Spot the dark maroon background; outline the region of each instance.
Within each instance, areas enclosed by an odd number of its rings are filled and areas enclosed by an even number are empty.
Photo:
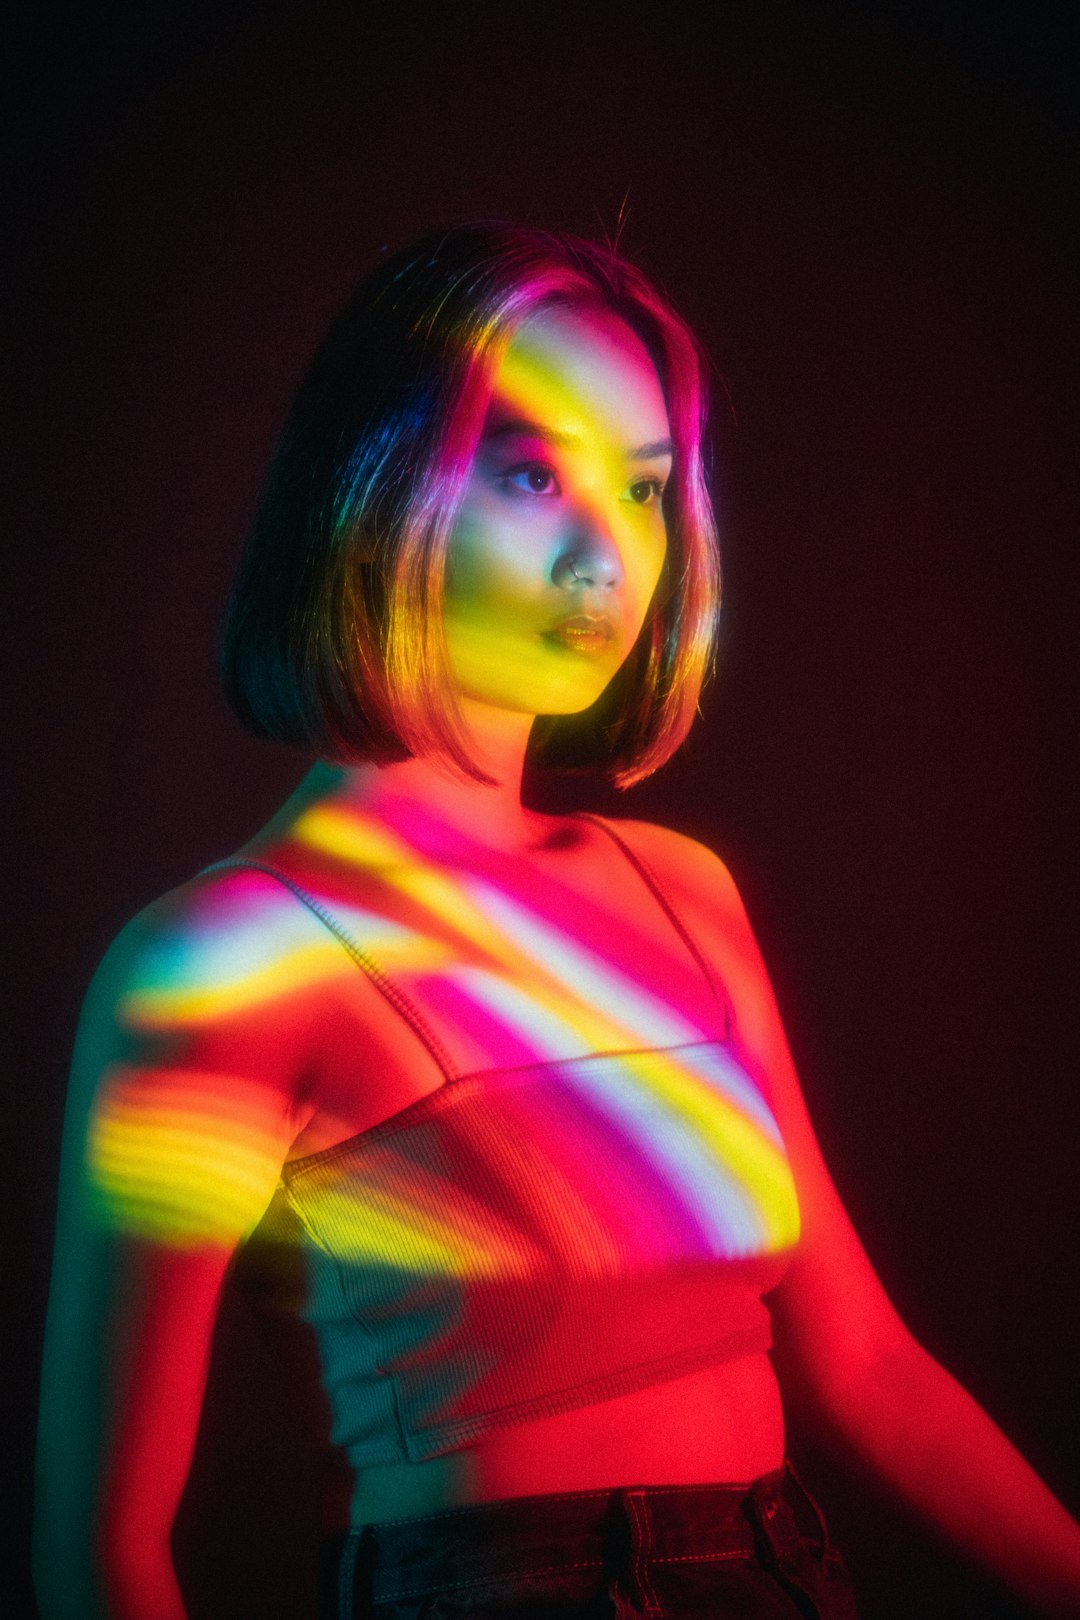
[[[8,38],[12,153],[3,199],[15,249],[8,266],[13,510],[5,543],[11,665],[4,687],[22,821],[8,857],[14,1054],[8,1061],[5,1312],[16,1332],[8,1375],[14,1438],[6,1613],[22,1613],[30,1447],[66,1060],[82,989],[107,939],[134,910],[248,836],[301,773],[302,761],[243,738],[214,687],[215,617],[288,395],[335,307],[380,251],[434,224],[488,214],[611,232],[628,195],[624,247],[669,288],[717,361],[718,495],[726,537],[727,595],[720,669],[692,743],[660,777],[625,797],[587,789],[579,802],[669,821],[717,845],[739,877],[770,964],[828,1159],[873,1259],[914,1332],[969,1384],[1072,1506],[1079,1508],[1076,1105],[1074,553],[1078,512],[1075,340],[1076,66],[1064,6],[728,4],[691,27],[678,6],[500,6],[238,4],[27,9]],[[198,1614],[296,1617],[306,1480],[287,1427],[266,1429],[273,1375],[242,1318],[226,1332],[182,1543]],[[1017,1612],[851,1474],[810,1449],[794,1436],[861,1582],[865,1620],[954,1620]],[[565,790],[536,784],[535,802],[560,803]]]

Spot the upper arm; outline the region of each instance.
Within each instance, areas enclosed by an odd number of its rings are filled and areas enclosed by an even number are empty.
[[[312,1020],[300,994],[318,981],[320,960],[334,961],[313,922],[288,894],[270,895],[267,880],[231,874],[198,880],[135,920],[110,948],[89,989],[80,1022],[68,1094],[55,1253],[46,1340],[39,1439],[37,1518],[39,1583],[86,1582],[94,1565],[126,1571],[161,1555],[190,1463],[219,1293],[232,1254],[260,1219],[275,1190],[283,1160],[306,1115]]]
[[[882,1287],[845,1210],[823,1158],[800,1087],[769,977],[738,890],[724,863],[702,844],[665,829],[640,825],[634,841],[653,866],[731,995],[741,1052],[768,1097],[783,1137],[796,1186],[800,1213],[800,1240],[790,1269],[770,1298],[776,1340],[788,1367],[828,1406],[842,1405],[845,1390],[857,1374],[893,1352],[910,1337]]]

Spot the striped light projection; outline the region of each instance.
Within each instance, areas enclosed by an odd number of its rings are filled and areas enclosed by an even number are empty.
[[[793,1184],[774,1119],[744,1072],[717,1041],[682,1047],[584,1057],[462,1077],[381,1126],[285,1169],[283,1198],[308,1241],[309,1319],[320,1337],[323,1373],[338,1420],[334,1438],[357,1468],[393,1458],[435,1456],[507,1420],[507,1415],[575,1403],[566,1393],[623,1389],[769,1347],[769,1323],[760,1295],[778,1280],[800,1229]],[[393,1425],[367,1426],[388,1389],[393,1391]]]
[[[684,1048],[604,1055],[470,1077],[419,1101],[403,1117],[285,1170],[291,1200],[317,1235],[333,1229],[335,1252],[350,1263],[389,1261],[398,1271],[429,1275],[535,1278],[553,1265],[587,1276],[618,1271],[643,1245],[654,1259],[707,1255],[739,1260],[794,1244],[800,1231],[791,1177],[776,1125],[757,1092],[748,1097],[746,1076],[714,1042]],[[545,1199],[540,1224],[517,1215],[509,1228],[497,1189],[512,1188],[515,1206],[547,1181],[561,1200],[558,1242],[553,1246],[545,1223],[554,1201]],[[603,1200],[601,1161],[579,1153],[582,1140],[621,1163],[616,1204]],[[409,1170],[417,1161],[433,1167],[423,1186]],[[585,1234],[608,1233],[595,1248]],[[314,1200],[306,1196],[309,1184],[323,1189]],[[460,1221],[460,1243],[451,1235]]]
[[[489,409],[448,548],[443,616],[451,675],[457,691],[511,710],[547,715],[579,713],[597,700],[630,650],[645,620],[668,548],[662,493],[672,465],[669,418],[656,375],[638,339],[565,312],[550,325],[526,323],[518,329],[498,367]],[[593,562],[618,555],[619,591],[568,594],[560,599],[562,615],[601,611],[613,617],[608,641],[585,658],[550,635],[553,603],[538,585],[549,569],[557,533],[601,537]],[[528,478],[539,474],[539,488],[530,491]]]
[[[305,1297],[291,1304],[315,1331],[340,1442],[358,1466],[395,1455],[435,1455],[529,1398],[529,1390],[574,1388],[610,1388],[614,1353],[624,1386],[769,1344],[762,1291],[777,1280],[800,1231],[794,1183],[770,1101],[723,1031],[724,1019],[699,962],[628,859],[617,930],[603,899],[514,860],[502,875],[464,836],[429,861],[409,835],[333,802],[304,812],[261,869],[230,863],[204,880],[180,938],[162,940],[127,991],[122,1012],[135,1059],[109,1070],[90,1125],[89,1151],[98,1218],[163,1246],[235,1245],[257,1230],[254,1255],[300,1251]],[[282,1166],[295,1125],[273,1077],[284,1049],[328,988],[338,994],[365,972],[430,1044],[431,1079],[367,1129],[345,1118],[335,1144]],[[352,1051],[357,1099],[371,1090],[362,1025]]]
[[[230,1246],[251,1230],[281,1169],[280,1130],[273,1131],[266,1090],[234,1074],[169,1072],[165,1084],[160,1072],[115,1067],[106,1075],[99,1105],[92,1119],[88,1147],[100,1217],[144,1237],[181,1248],[219,1242]]]
[[[732,1235],[718,1253],[780,1247],[796,1236],[792,1189],[777,1128],[761,1093],[728,1053],[702,1079],[677,1057],[708,1037],[700,989],[680,1008],[669,983],[661,996],[648,985],[631,948],[632,967],[586,936],[587,913],[575,906],[573,933],[545,911],[537,891],[525,895],[424,861],[404,837],[333,805],[306,812],[293,828],[293,862],[307,850],[329,858],[325,873],[338,881],[308,894],[375,969],[388,976],[435,1023],[449,1024],[458,1046],[483,1049],[469,1070],[497,1071],[609,1053],[671,1050],[669,1062],[650,1065],[647,1085],[631,1085],[626,1078],[594,1092],[594,1105],[658,1154],[681,1142],[677,1182],[700,1157],[703,1174],[724,1179],[752,1209],[756,1241],[742,1245]],[[280,1107],[257,1081],[224,1072],[202,1073],[166,1066],[115,1071],[102,1090],[90,1145],[98,1186],[117,1219],[163,1238],[187,1240],[199,1230],[200,1189],[235,1184],[238,1209],[255,1165],[262,1185],[267,1164],[280,1154]],[[137,1033],[194,1037],[304,998],[313,989],[359,970],[331,929],[313,924],[311,911],[258,870],[230,869],[181,940],[161,943],[124,999],[124,1021]],[[358,868],[378,885],[369,907],[343,902],[341,889],[356,891]],[[230,1230],[230,1221],[207,1216],[205,1236]],[[679,957],[679,941],[671,930],[672,957]],[[635,1059],[626,1058],[625,1076],[633,1076]]]

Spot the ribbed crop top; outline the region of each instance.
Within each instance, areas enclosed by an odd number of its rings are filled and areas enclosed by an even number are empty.
[[[419,1010],[374,965],[338,916],[273,866],[258,867],[283,882],[330,927],[430,1046],[446,1077],[443,1086],[358,1136],[288,1164],[257,1238],[292,1261],[264,1301],[314,1334],[329,1417],[329,1440],[353,1467],[430,1458],[459,1448],[503,1426],[600,1401],[770,1347],[770,1325],[762,1296],[781,1279],[799,1232],[795,1189],[781,1136],[767,1098],[738,1059],[724,993],[649,869],[608,823],[589,817],[614,839],[664,910],[725,1010],[713,1038],[453,1074]]]

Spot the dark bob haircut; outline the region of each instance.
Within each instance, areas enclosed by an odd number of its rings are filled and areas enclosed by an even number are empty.
[[[625,321],[645,344],[661,380],[676,449],[663,501],[668,537],[667,560],[643,629],[625,664],[595,704],[579,715],[538,718],[529,744],[534,762],[554,769],[602,769],[621,787],[643,778],[669,758],[689,731],[712,652],[719,597],[719,561],[714,517],[701,462],[706,399],[704,359],[692,332],[646,278],[614,251],[568,234],[515,226],[479,223],[434,235],[382,262],[350,300],[317,353],[286,421],[228,607],[221,640],[221,680],[232,707],[249,730],[345,764],[436,754],[462,774],[487,781],[473,759],[448,674],[442,611],[445,555],[491,395],[494,372],[518,325],[543,305],[604,309]]]

